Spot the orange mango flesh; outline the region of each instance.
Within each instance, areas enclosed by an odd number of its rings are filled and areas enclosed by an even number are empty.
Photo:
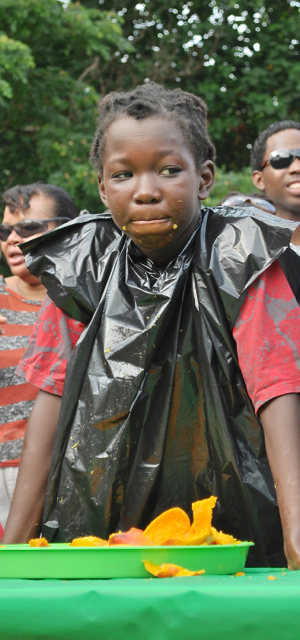
[[[217,499],[214,495],[206,499],[192,503],[193,517],[193,523],[191,526],[189,533],[192,536],[197,535],[201,532],[208,531],[207,535],[209,535],[211,529],[212,513],[216,503]]]
[[[77,538],[73,539],[71,543],[68,544],[73,547],[84,547],[88,546],[91,547],[108,546],[108,541],[105,540],[95,536],[84,536],[86,537]]]
[[[144,531],[133,527],[127,532],[112,533],[108,541],[94,536],[87,536],[74,539],[69,545],[73,547],[100,547],[120,545],[129,546],[143,546],[170,545],[186,546],[240,544],[239,540],[230,535],[217,530],[211,526],[213,509],[217,500],[215,496],[192,503],[193,523],[191,524],[188,516],[181,508],[177,507],[167,510],[154,519]],[[196,575],[200,572],[177,574],[175,569],[168,568],[175,565],[152,565],[161,573],[171,575]],[[30,547],[50,547],[48,541],[44,538],[29,540]],[[179,567],[183,571],[187,571]]]
[[[218,498],[211,496],[210,498],[192,503],[193,517],[193,523],[185,534],[180,536],[173,536],[163,544],[167,545],[190,546],[194,545],[197,546],[203,544],[211,533],[212,512]]]
[[[156,544],[161,545],[166,544],[167,541],[173,538],[179,538],[185,535],[190,530],[190,521],[188,516],[181,508],[175,507],[164,512],[152,521],[145,530],[144,534],[155,542]]]
[[[121,532],[109,535],[109,540],[108,542],[109,546],[117,545],[136,546],[156,546],[155,542],[145,535],[143,531],[135,528],[131,528],[128,532]]]
[[[50,546],[46,538],[38,538],[36,539],[31,539],[29,542],[30,547],[48,547]]]
[[[147,561],[144,561],[144,566],[146,570],[154,576],[162,578],[173,577],[192,576],[204,574],[206,570],[194,571],[189,570],[174,564],[170,564],[164,563],[161,565],[157,565]]]
[[[229,534],[226,534],[221,531],[219,531],[213,527],[211,527],[211,533],[207,540],[207,544],[227,545],[228,544],[238,544],[241,542]]]

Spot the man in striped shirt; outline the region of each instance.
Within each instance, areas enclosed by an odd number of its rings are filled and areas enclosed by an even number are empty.
[[[0,276],[0,312],[8,322],[1,324],[0,345],[1,354],[0,365],[0,533],[5,524],[15,485],[26,426],[38,389],[30,383],[24,382],[15,374],[16,367],[26,348],[41,305],[44,299],[46,291],[39,279],[31,275],[26,266],[24,257],[18,245],[33,237],[37,236],[78,215],[76,208],[71,198],[64,190],[49,184],[38,183],[33,185],[15,186],[4,193],[3,198],[6,204],[3,221],[0,227],[0,236],[2,249],[13,275],[5,279]]]

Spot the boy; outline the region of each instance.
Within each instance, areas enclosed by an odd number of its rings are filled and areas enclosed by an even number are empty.
[[[216,209],[201,213],[200,202],[208,196],[214,181],[214,149],[206,132],[206,107],[200,98],[177,90],[168,91],[152,83],[127,94],[112,93],[100,104],[100,118],[91,155],[98,174],[100,196],[112,215],[88,216],[47,236],[47,247],[42,242],[33,248],[28,263],[33,274],[41,273],[54,305],[47,310],[58,333],[62,314],[66,313],[86,325],[69,362],[58,426],[60,399],[51,393],[53,371],[43,370],[44,327],[49,317],[41,317],[30,357],[21,364],[32,382],[39,376],[41,389],[30,419],[17,489],[3,542],[22,542],[39,532],[54,438],[57,429],[43,519],[43,530],[49,539],[64,540],[89,533],[106,537],[111,531],[145,525],[162,510],[177,505],[189,511],[191,501],[213,494],[218,496],[214,524],[239,538],[255,540],[253,563],[275,565],[282,545],[274,482],[276,483],[289,566],[298,566],[300,521],[295,493],[300,482],[299,347],[290,327],[299,327],[299,308],[276,260],[288,245],[296,225],[255,210]],[[276,363],[281,386],[271,384],[273,368],[265,357],[256,375],[252,398],[262,418],[273,481],[265,452],[262,428],[247,393],[238,363],[234,335],[242,360],[253,362],[252,348],[247,358],[247,337],[255,292],[251,287],[258,283],[256,330],[258,349],[264,346],[264,333],[276,340],[275,348],[285,341],[285,358]],[[261,291],[273,286],[275,270],[295,315],[284,340],[274,324]],[[290,416],[282,439],[282,417]],[[245,383],[251,388],[251,373]]]

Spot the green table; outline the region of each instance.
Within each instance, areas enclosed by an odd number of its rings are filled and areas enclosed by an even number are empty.
[[[274,570],[246,570],[245,576],[207,576],[165,579],[72,580],[68,581],[50,580],[0,580],[0,640],[205,640],[300,640],[300,571]],[[270,580],[267,576],[275,576],[277,580]]]

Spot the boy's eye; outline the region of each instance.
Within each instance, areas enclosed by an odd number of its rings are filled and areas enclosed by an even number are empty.
[[[112,178],[117,179],[126,179],[130,177],[132,177],[132,173],[128,171],[120,171],[120,172],[113,174]]]
[[[167,176],[176,174],[180,172],[182,170],[178,167],[172,166],[168,167],[164,167],[160,172],[162,175],[166,175]]]

